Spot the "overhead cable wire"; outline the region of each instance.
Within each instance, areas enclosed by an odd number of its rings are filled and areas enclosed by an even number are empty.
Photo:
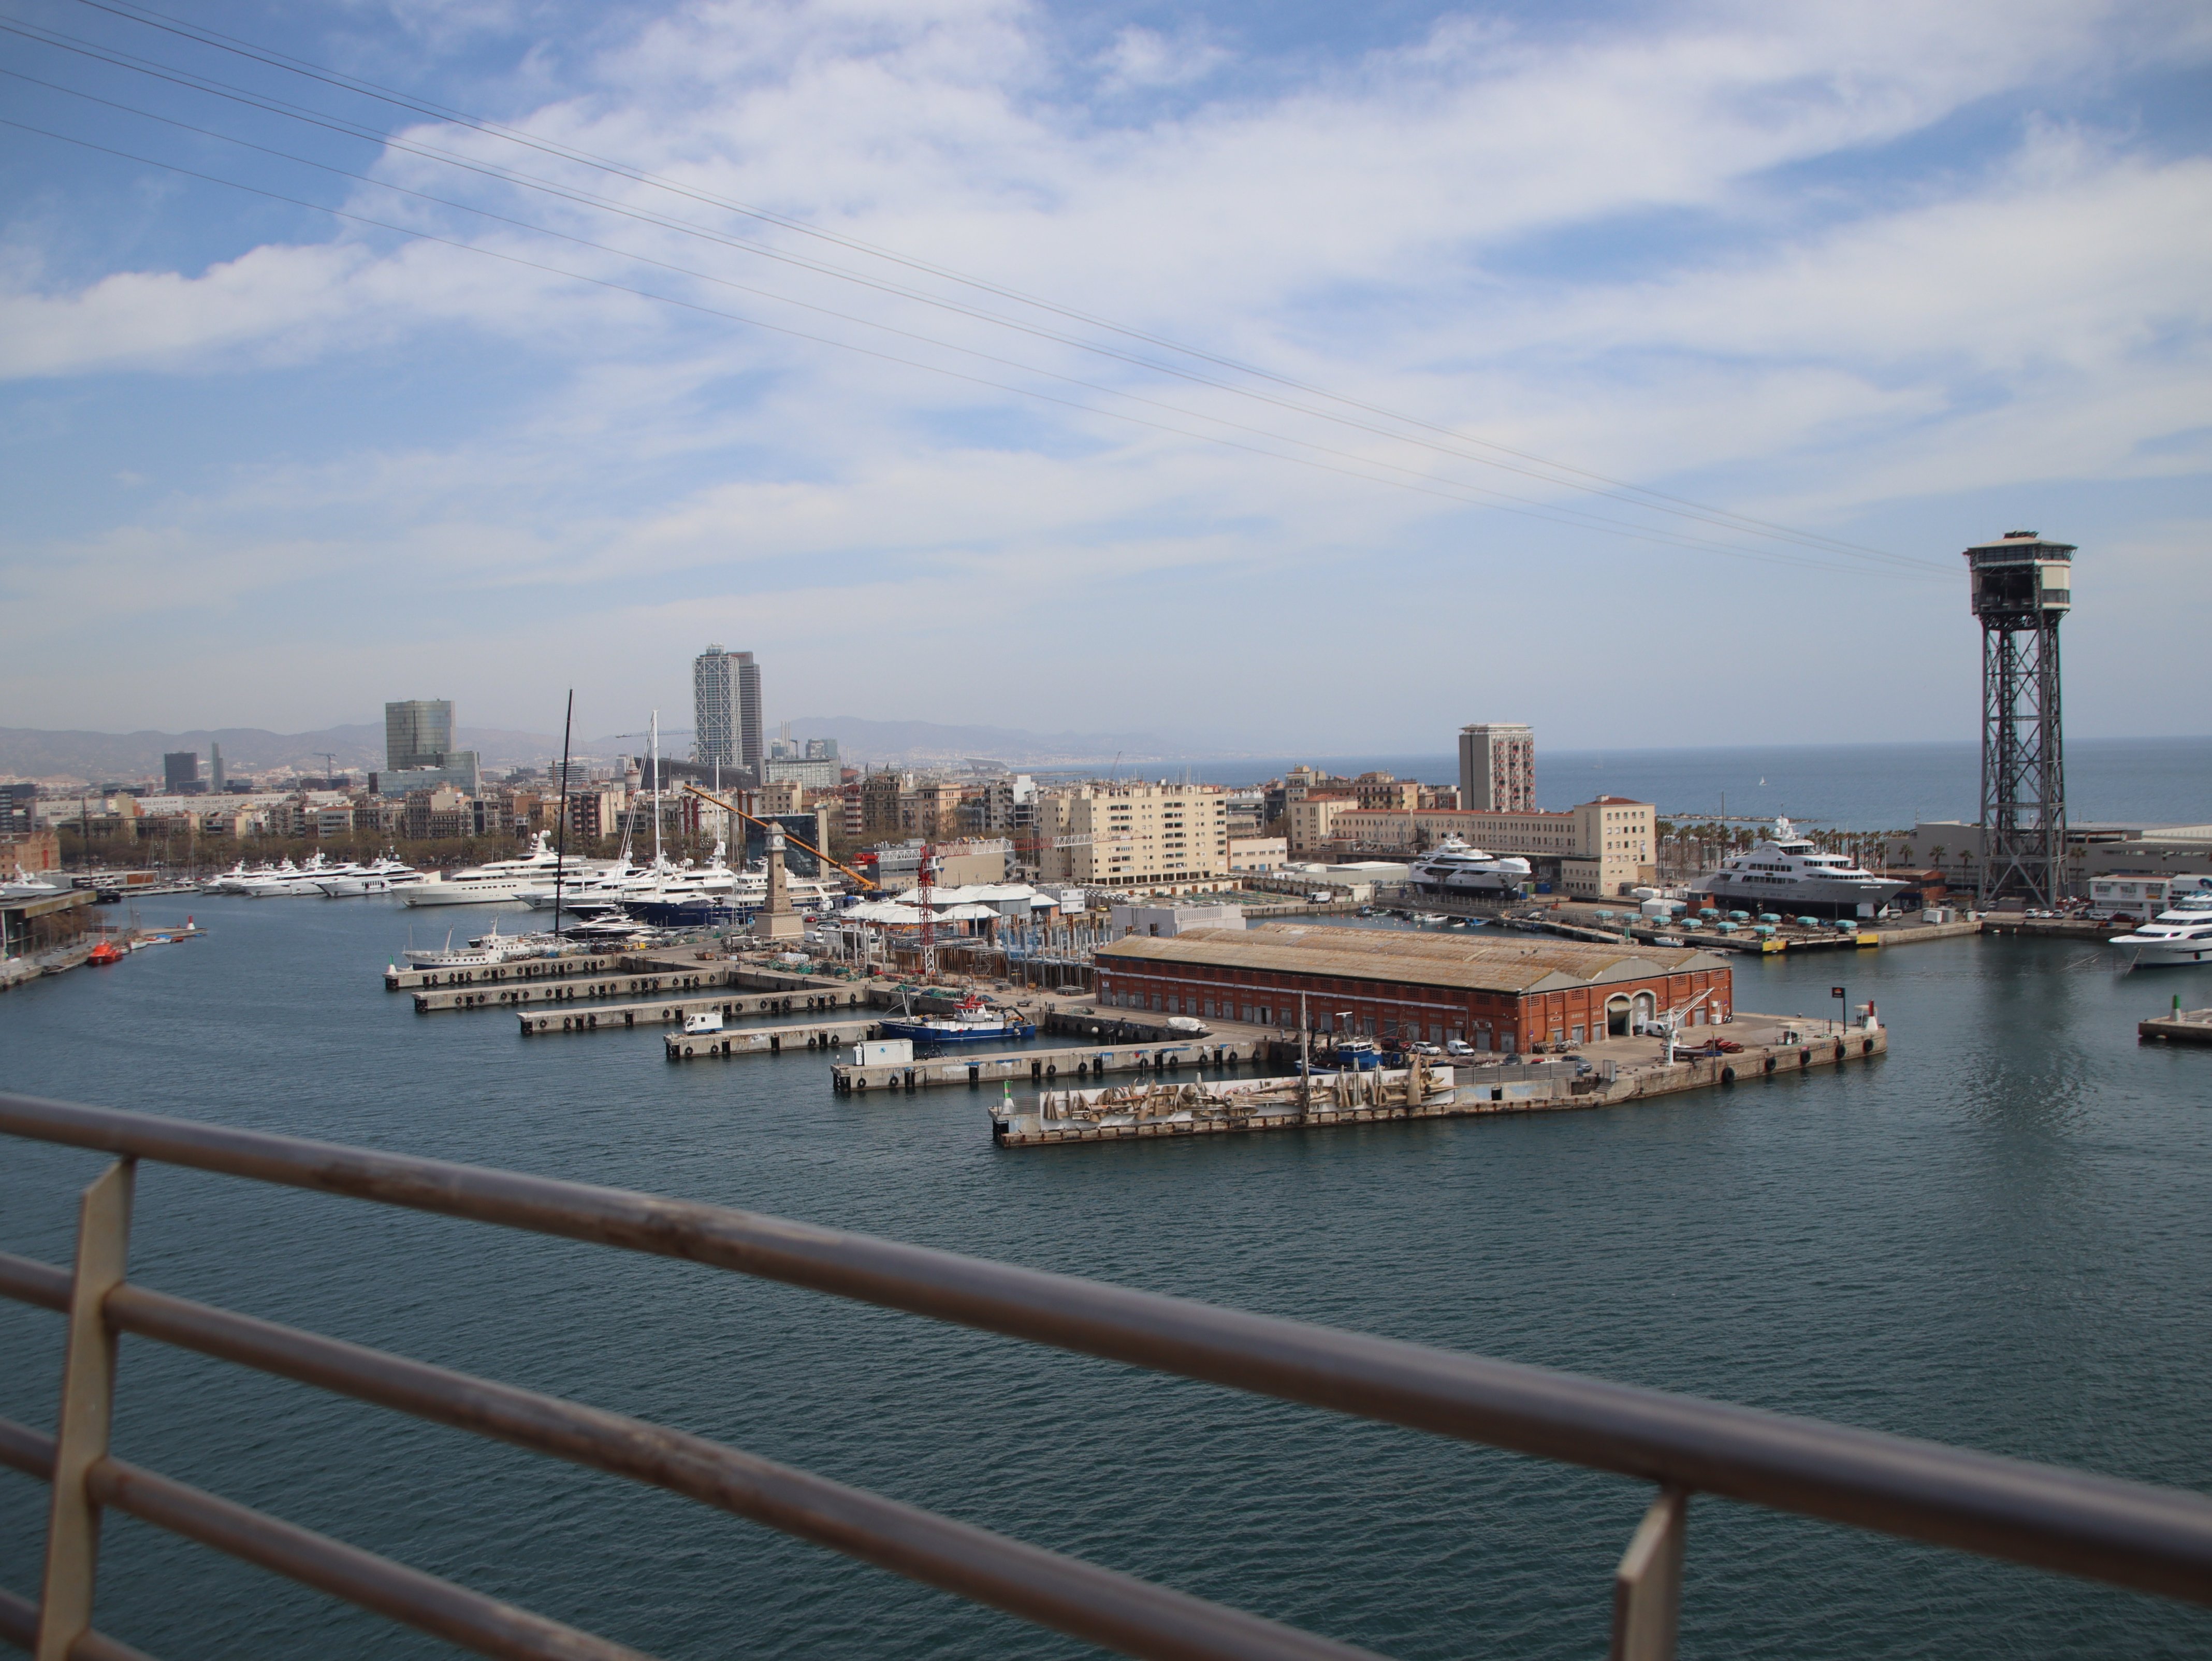
[[[1482,486],[1417,474],[1352,453],[1336,451],[1260,429],[1239,429],[1353,462],[1350,468],[1182,427],[980,376],[537,260],[521,255],[292,196],[2,117],[3,126],[398,234],[606,289],[1087,414],[1378,484],[1583,530],[1730,557],[1826,571],[1833,567],[1793,554],[1766,549],[1688,540],[1657,529],[1624,526],[1546,504],[1528,507]],[[1382,478],[1358,469],[1375,465],[1410,475],[1407,479]],[[1086,383],[1072,382],[1111,396],[1135,397]],[[1177,411],[1222,425],[1236,425],[1198,412]],[[622,258],[642,258],[606,249]]]
[[[749,284],[376,178],[16,71],[0,68],[1,75],[161,124],[407,197],[726,288],[963,355],[1092,392],[1375,468],[1476,492],[1495,503],[1517,503],[1544,510],[1559,522],[1607,531],[1650,535],[1655,528],[1458,479],[1437,480],[1436,476],[1371,456],[1341,449],[1104,385]],[[1680,547],[1740,555],[1742,547],[1674,532],[1668,539]]]
[[[671,229],[756,256],[840,278],[881,292],[917,301],[921,303],[1042,339],[1051,341],[1225,392],[1383,437],[1394,442],[1410,445],[1455,459],[1519,474],[1541,483],[1613,500],[1642,510],[1664,512],[1676,517],[1709,525],[1718,530],[1760,537],[1764,540],[1778,540],[1810,548],[1816,551],[1829,551],[1828,545],[1822,540],[1788,532],[1778,537],[1752,530],[1723,510],[1708,513],[1690,508],[1662,508],[1632,495],[1609,490],[1593,491],[1585,486],[1547,474],[1498,463],[1487,457],[1477,455],[1370,423],[1352,420],[1214,379],[1101,345],[1057,332],[1024,324],[996,313],[985,312],[917,290],[778,250],[686,221],[642,211],[589,192],[574,190],[526,174],[523,174],[436,149],[391,137],[380,130],[276,100],[249,93],[243,89],[186,71],[173,71],[169,68],[150,64],[147,60],[134,60],[131,54],[112,55],[84,43],[62,39],[47,40],[41,35],[0,23],[0,30],[9,30],[78,54],[155,78],[308,125],[374,143],[504,182],[519,185],[561,198],[665,229]],[[1856,557],[1869,558],[1917,573],[1929,573],[1942,569],[1925,561],[1869,549]],[[13,71],[18,77],[71,95],[92,99],[94,95]],[[424,198],[498,219],[504,216],[437,198]],[[158,120],[169,120],[134,106],[111,103],[111,106]],[[285,152],[253,145],[272,155],[319,167],[325,166]],[[182,123],[171,122],[190,131],[224,139],[230,136]],[[366,175],[348,173],[343,175],[376,185],[385,185],[385,181]],[[1223,424],[1238,428],[1242,426],[1224,417],[1200,415],[1200,418],[1220,421]],[[832,312],[829,314],[875,326],[883,326],[840,313]],[[1528,502],[1533,499],[1500,492],[1501,498]],[[1113,395],[1134,398],[1142,402],[1147,401],[1136,395],[1115,391]],[[766,293],[739,284],[732,284],[749,293]],[[789,300],[788,296],[773,295],[789,303],[804,305],[807,302]],[[1193,413],[1172,405],[1160,405],[1178,413]],[[1583,513],[1586,510],[1561,507],[1559,512]],[[1616,524],[1621,522],[1595,516],[1601,522]],[[1287,442],[1304,443],[1307,441],[1285,439]],[[1077,381],[1079,386],[1092,386],[1094,383]],[[1703,544],[1687,544],[1684,545],[1709,545]],[[386,188],[404,189],[386,185]],[[1036,370],[1048,374],[1054,372]]]
[[[1637,506],[1802,545],[1933,571],[1942,568],[1932,562],[1792,527],[1520,450],[1125,325],[749,204],[723,198],[641,169],[322,65],[146,8],[101,0],[77,0],[86,8],[398,107],[769,223],[1206,362],[1446,438],[1453,444],[1511,457],[1528,467],[1509,467],[1487,457],[1446,449],[1445,453]],[[871,280],[834,266],[816,266],[826,273],[861,283]],[[1343,418],[1285,403],[1282,405],[1324,420]],[[1133,360],[1166,374],[1194,376],[1146,360]],[[1011,327],[1024,326],[990,313],[968,313]],[[1427,443],[1403,433],[1384,433],[1401,442]],[[1260,398],[1249,389],[1228,386],[1237,395]],[[908,295],[928,304],[950,304],[927,296]],[[1068,341],[1083,350],[1103,350],[1091,343]],[[1577,479],[1607,487],[1594,490]]]

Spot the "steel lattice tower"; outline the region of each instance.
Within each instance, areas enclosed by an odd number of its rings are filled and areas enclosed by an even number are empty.
[[[2033,905],[2051,907],[2065,893],[2065,813],[2058,625],[2070,607],[2071,545],[2045,541],[2033,532],[2014,532],[1992,543],[1968,548],[1973,609],[1984,629],[1980,825],[1983,843],[1977,888],[1981,901],[2014,895]]]

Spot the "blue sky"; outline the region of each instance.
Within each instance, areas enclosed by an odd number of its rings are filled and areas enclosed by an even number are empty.
[[[1978,654],[1957,551],[2017,526],[2081,545],[2067,648],[2069,723],[2081,734],[2206,732],[2212,502],[2212,20],[2201,6],[2071,3],[1637,6],[822,4],[191,3],[159,15],[526,135],[549,154],[74,0],[16,0],[1,50],[0,269],[0,604],[17,624],[0,666],[0,726],[306,727],[368,718],[387,697],[453,696],[468,723],[544,729],[573,683],[586,731],[684,724],[690,654],[712,640],[761,654],[771,712],[1175,733],[1195,748],[1440,751],[1466,720],[1531,720],[1553,744],[1610,746],[1971,735]]]

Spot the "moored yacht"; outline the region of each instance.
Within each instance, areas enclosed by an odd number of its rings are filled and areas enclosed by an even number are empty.
[[[1720,907],[1791,915],[1871,917],[1908,885],[1905,881],[1884,878],[1851,864],[1844,855],[1821,853],[1785,818],[1777,818],[1772,834],[1745,854],[1732,857],[1693,885]]]
[[[2212,894],[2192,894],[2176,901],[2171,909],[2160,912],[2153,921],[2138,925],[2132,932],[2109,939],[2109,945],[2134,948],[2133,967],[2150,967],[2212,963]]]
[[[382,893],[428,881],[426,874],[387,855],[367,864],[324,875],[314,885],[325,897],[340,897]]]
[[[594,876],[605,868],[605,861],[564,860],[550,848],[550,832],[538,831],[528,855],[459,870],[450,876],[410,885],[400,892],[404,903],[410,906],[508,902],[518,898],[525,891],[550,885],[557,873],[565,873],[568,881]]]
[[[1414,885],[1419,891],[1487,897],[1517,896],[1533,873],[1529,861],[1517,856],[1498,856],[1469,846],[1456,837],[1448,837],[1438,847],[1413,861],[1410,873]]]

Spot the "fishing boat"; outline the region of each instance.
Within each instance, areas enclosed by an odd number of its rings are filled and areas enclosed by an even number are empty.
[[[1033,1038],[1036,1026],[1015,1011],[987,1003],[981,996],[970,992],[951,1013],[940,1015],[917,1015],[908,1007],[900,1014],[880,1022],[880,1037],[908,1039],[921,1044],[944,1045]]]

